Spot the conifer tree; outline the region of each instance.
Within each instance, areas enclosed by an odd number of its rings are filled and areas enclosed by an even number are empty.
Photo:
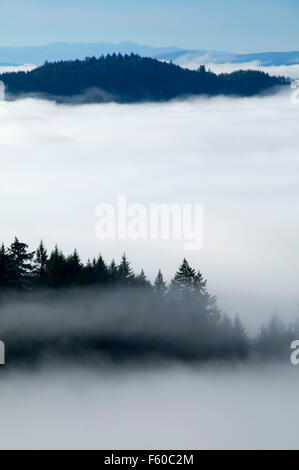
[[[150,282],[147,278],[145,274],[143,268],[140,273],[136,278],[136,285],[139,287],[151,287],[151,283]]]
[[[14,282],[15,287],[19,288],[23,288],[28,282],[33,269],[33,267],[31,263],[34,256],[35,252],[28,252],[28,245],[19,241],[17,236],[14,241],[10,247],[10,252],[12,263]]]
[[[135,276],[132,268],[129,261],[128,261],[125,252],[118,267],[118,278],[120,282],[125,284],[127,285],[132,284],[133,281]]]
[[[99,255],[98,259],[94,261],[94,266],[96,278],[96,281],[102,284],[106,284],[108,282],[109,278],[109,271],[107,266],[102,256],[103,255]]]
[[[170,292],[177,300],[185,300],[194,304],[197,308],[199,313],[208,320],[210,320],[216,323],[220,321],[221,317],[220,310],[218,309],[216,296],[211,296],[207,290],[207,283],[200,271],[196,272],[189,264],[185,258],[175,275],[171,283]]]
[[[39,284],[43,284],[45,281],[47,269],[48,256],[47,251],[44,245],[43,241],[41,241],[39,246],[35,253],[34,262],[35,264],[33,273],[35,279]]]
[[[119,273],[118,268],[116,264],[114,259],[113,259],[108,269],[109,282],[111,283],[115,283],[119,278]]]
[[[163,295],[166,293],[167,289],[166,283],[164,280],[163,275],[160,269],[156,277],[154,284],[154,290],[157,294],[161,294]]]
[[[247,334],[245,328],[242,323],[239,316],[237,315],[234,320],[233,326],[234,330],[234,340],[236,347],[237,352],[239,356],[244,357],[247,355],[249,347],[249,339]]]
[[[247,338],[247,334],[245,328],[242,323],[238,314],[234,319],[234,323],[233,324],[236,336],[241,339],[243,339]]]
[[[206,68],[205,65],[200,65],[200,67],[198,69],[198,73],[203,74],[207,73],[206,72]]]
[[[90,259],[88,259],[87,264],[82,268],[81,279],[82,285],[91,285],[95,283],[96,281],[96,275],[94,265],[95,264],[91,263]]]
[[[189,264],[185,258],[184,259],[178,270],[175,275],[171,283],[171,289],[177,292],[177,294],[181,295],[184,293],[193,291],[195,287],[197,279],[195,270],[189,266]]]
[[[76,249],[75,249],[72,255],[71,255],[66,258],[65,267],[65,283],[69,285],[77,285],[79,284],[81,280],[82,266],[80,258]]]
[[[215,321],[220,321],[221,317],[220,311],[217,305],[217,297],[210,295],[207,289],[207,280],[205,279],[199,270],[195,278],[194,285],[194,292],[197,298],[198,303],[202,311],[206,311],[208,316]]]
[[[47,272],[46,279],[47,277],[47,284],[51,287],[55,288],[56,287],[61,287],[66,284],[66,261],[65,257],[61,251],[59,250],[57,244],[54,249],[51,253],[48,261]]]
[[[10,254],[9,249],[6,248],[2,242],[2,244],[0,250],[0,287],[3,288],[8,287],[11,285],[13,278],[13,272],[12,259]]]

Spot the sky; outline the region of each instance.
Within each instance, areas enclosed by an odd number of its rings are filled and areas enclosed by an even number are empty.
[[[185,48],[225,50],[235,52],[255,52],[279,50],[299,50],[299,35],[298,22],[299,4],[298,0],[253,0],[247,2],[236,0],[187,0],[183,2],[179,0],[154,0],[148,1],[138,0],[58,0],[0,0],[0,46],[40,45],[52,42],[96,42],[101,41],[114,42],[129,41],[157,46],[177,46]]]

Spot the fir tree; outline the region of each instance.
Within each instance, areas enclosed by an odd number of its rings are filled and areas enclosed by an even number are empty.
[[[65,277],[64,282],[69,285],[74,285],[72,286],[79,285],[79,284],[81,280],[82,266],[80,258],[76,249],[75,249],[72,255],[71,255],[66,258],[65,265],[64,270],[65,268]]]
[[[66,284],[66,261],[65,257],[62,252],[58,248],[56,244],[55,248],[50,255],[48,262],[46,278],[47,280],[47,284],[51,287],[55,288],[56,287],[61,287]]]
[[[98,259],[94,261],[94,265],[96,280],[98,283],[105,284],[108,282],[109,278],[109,271],[107,266],[102,256],[100,254],[98,258]]]
[[[34,277],[39,284],[44,284],[46,276],[47,268],[48,256],[47,251],[44,245],[43,241],[41,241],[39,246],[35,253],[34,264],[35,264],[33,273]]]
[[[176,300],[192,302],[194,306],[203,318],[216,323],[220,321],[221,317],[220,311],[217,306],[217,300],[216,296],[211,296],[207,290],[207,282],[199,270],[198,274],[190,265],[185,258],[175,275],[171,283],[170,290],[169,292]]]
[[[19,241],[16,237],[14,241],[11,245],[9,252],[10,252],[12,263],[14,283],[15,287],[20,288],[25,287],[28,282],[33,269],[31,262],[34,256],[35,252],[28,252],[28,245]]]
[[[195,278],[194,285],[194,292],[196,296],[198,304],[202,312],[205,312],[209,318],[215,322],[219,322],[221,318],[221,314],[219,309],[217,305],[217,297],[210,295],[207,289],[207,281],[199,270]]]
[[[136,285],[139,287],[145,287],[143,288],[151,287],[151,283],[150,282],[147,278],[145,274],[143,268],[140,273],[136,278]]]
[[[118,278],[121,283],[128,285],[132,284],[133,281],[135,276],[132,268],[129,261],[127,259],[126,254],[124,254],[118,267]]]
[[[91,285],[96,283],[96,275],[95,271],[94,264],[91,263],[90,259],[88,259],[87,263],[84,267],[83,265],[81,276],[81,281],[82,285]]]
[[[114,283],[119,279],[119,273],[118,268],[114,260],[115,259],[113,259],[108,269],[109,282],[113,284]]]
[[[194,291],[195,285],[197,280],[196,273],[194,269],[190,267],[186,259],[184,259],[178,270],[175,275],[171,283],[171,290],[175,291],[178,295],[182,296],[185,293]]]
[[[244,357],[248,354],[249,346],[249,339],[247,334],[245,328],[242,323],[239,316],[237,315],[234,320],[233,326],[234,330],[234,341],[237,352],[240,357]]]
[[[2,243],[0,250],[0,287],[3,288],[8,287],[12,284],[13,278],[13,269],[12,258],[8,249]]]
[[[154,283],[154,291],[158,294],[164,295],[166,293],[167,289],[166,283],[164,280],[161,270],[159,270]]]

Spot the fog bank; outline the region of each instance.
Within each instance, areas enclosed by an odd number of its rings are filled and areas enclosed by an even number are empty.
[[[258,369],[249,367],[241,370],[233,367],[224,370],[217,367],[195,371],[191,369],[173,366],[169,369],[151,370],[102,372],[97,375],[85,369],[54,370],[50,373],[10,375],[1,387],[0,414],[5,426],[0,428],[0,449],[201,449],[297,449],[298,397],[299,376],[296,367],[271,366]]]
[[[247,322],[268,318],[276,311],[284,317],[293,318],[298,305],[298,284],[299,266],[297,262],[299,222],[296,211],[298,196],[298,106],[292,105],[289,92],[283,95],[245,99],[213,98],[163,104],[61,106],[45,101],[30,99],[0,103],[0,145],[2,181],[0,194],[2,230],[1,237],[8,245],[16,234],[22,240],[31,240],[31,248],[35,249],[42,237],[49,248],[57,243],[66,253],[77,247],[86,260],[101,251],[106,259],[119,259],[124,250],[138,272],[142,266],[152,279],[160,267],[167,278],[171,277],[184,256],[208,278],[211,292],[218,294],[220,306],[232,314],[239,313]],[[182,241],[98,241],[95,235],[95,210],[99,203],[117,203],[118,195],[126,195],[129,203],[198,203],[204,205],[204,246],[199,252],[186,252]]]
[[[231,73],[238,70],[251,70],[262,71],[272,76],[283,76],[288,77],[292,79],[299,79],[299,64],[288,65],[284,65],[274,66],[276,65],[266,66],[262,65],[258,60],[253,62],[231,63],[206,63],[206,68],[212,71],[217,74],[226,73]],[[175,62],[182,67],[194,70],[198,69],[202,63],[201,59],[195,60],[187,55],[176,60]]]
[[[29,64],[26,64],[22,65],[17,65],[13,66],[9,65],[0,65],[0,74],[8,72],[9,73],[13,72],[30,71],[37,67],[35,66],[37,65]]]

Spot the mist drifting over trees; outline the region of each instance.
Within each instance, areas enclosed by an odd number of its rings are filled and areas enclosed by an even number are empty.
[[[92,363],[104,358],[119,362],[128,361],[155,361],[163,359],[186,361],[229,360],[244,360],[251,357],[266,358],[289,358],[290,344],[299,335],[299,322],[285,326],[277,317],[273,317],[268,325],[262,327],[256,336],[250,337],[238,316],[234,318],[222,313],[218,305],[216,296],[210,294],[203,274],[191,267],[185,258],[170,282],[166,283],[160,269],[153,283],[149,281],[143,269],[136,275],[125,253],[117,264],[113,259],[108,265],[101,255],[83,264],[76,249],[71,255],[65,256],[57,246],[49,254],[42,241],[35,251],[30,251],[27,245],[16,238],[9,247],[2,246],[0,252],[0,289],[1,293],[0,316],[1,339],[7,344],[7,364],[23,363],[32,364],[43,358],[76,361],[92,359]]]

